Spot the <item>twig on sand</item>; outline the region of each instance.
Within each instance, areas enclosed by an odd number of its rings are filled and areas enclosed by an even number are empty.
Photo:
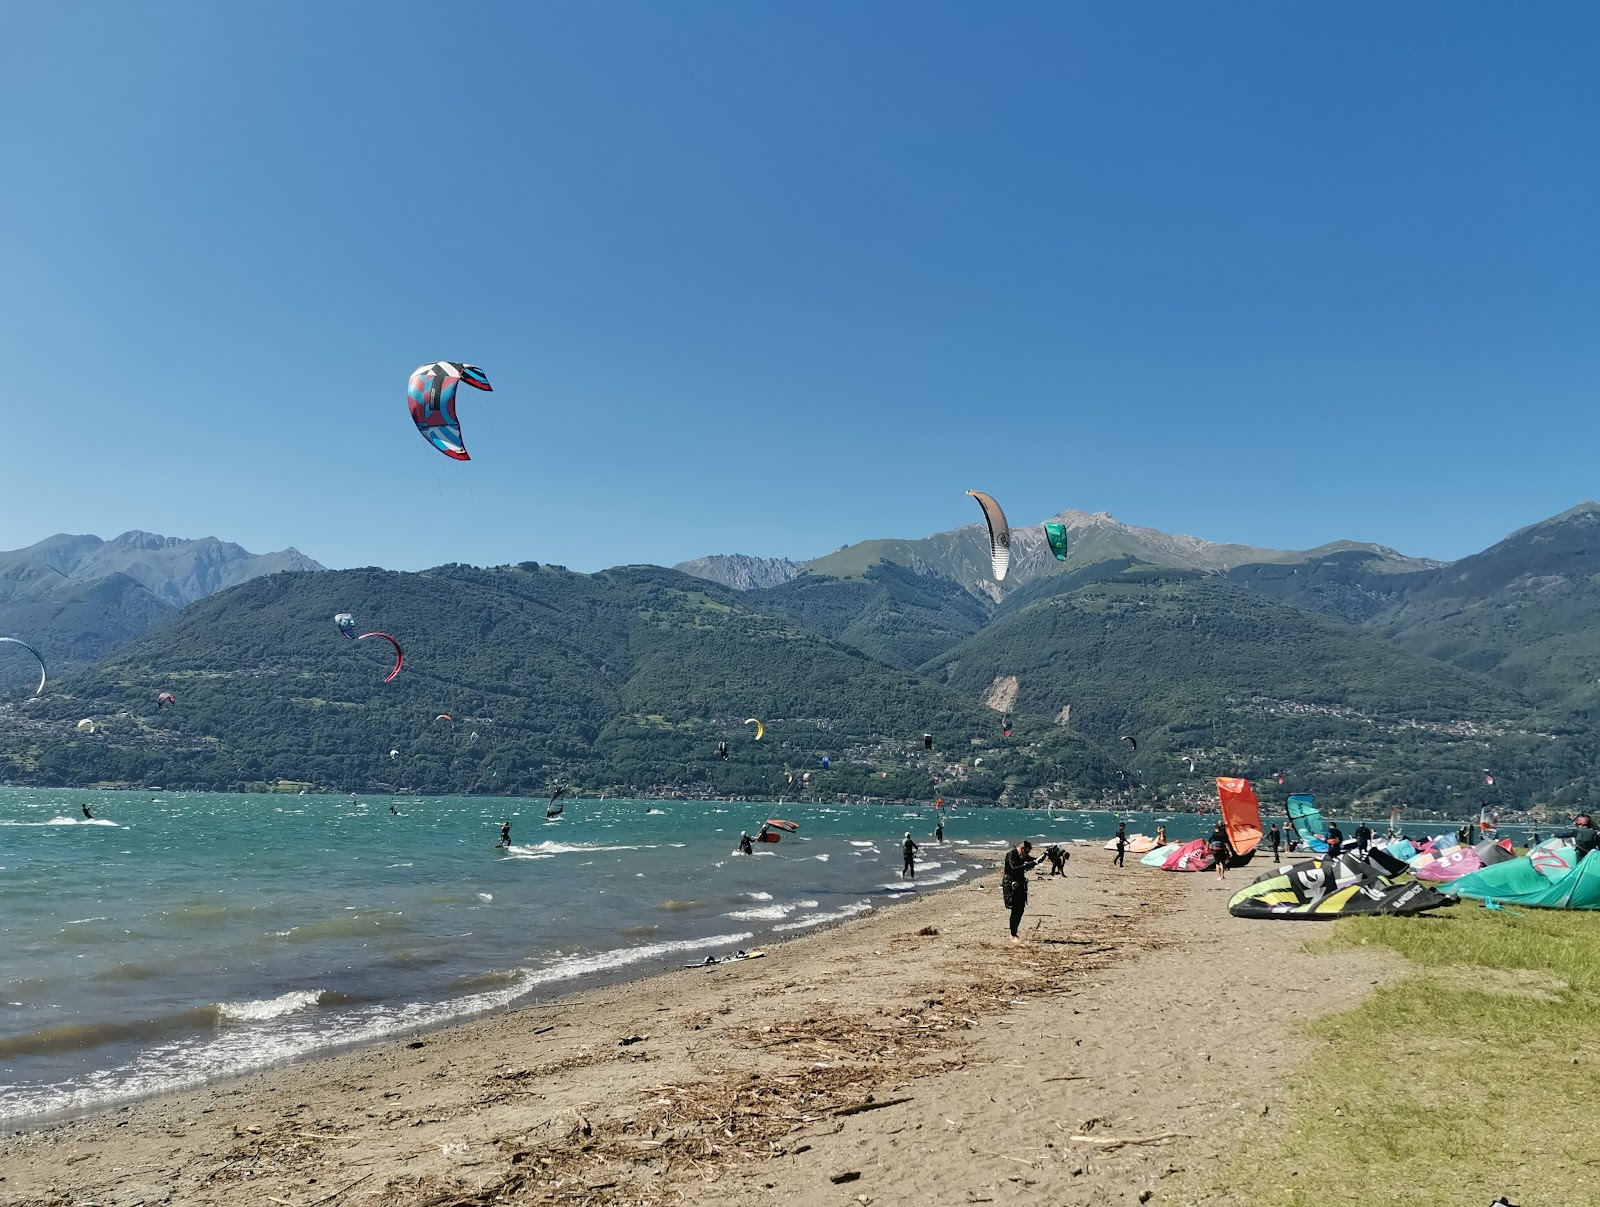
[[[1184,1133],[1164,1132],[1146,1136],[1124,1137],[1103,1137],[1080,1134],[1069,1134],[1068,1139],[1075,1142],[1084,1143],[1109,1148],[1114,1148],[1126,1145],[1138,1145],[1155,1144],[1170,1139],[1187,1137]],[[1054,1126],[1063,1131],[1067,1130],[1058,1123]]]
[[[911,1096],[904,1096],[877,1101],[870,1101],[850,1106],[842,1107],[829,1113],[836,1117],[840,1117],[853,1115],[897,1105],[912,1100]]]
[[[1068,1081],[1079,1080],[1086,1080],[1090,1079],[1088,1075],[1066,1075],[1062,1076],[1051,1077],[1043,1079],[1046,1082]]]
[[[372,1171],[345,1186],[309,1203],[306,1207],[317,1207],[345,1193],[374,1176],[377,1171]]]

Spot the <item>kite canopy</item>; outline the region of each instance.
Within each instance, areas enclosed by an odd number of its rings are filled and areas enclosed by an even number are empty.
[[[1327,827],[1314,803],[1314,794],[1289,794],[1286,805],[1289,821],[1305,846],[1314,851],[1327,851],[1325,835]]]
[[[352,640],[356,639],[356,621],[351,613],[338,613],[333,618],[341,633],[346,637]]]
[[[387,633],[379,632],[368,632],[360,635],[356,640],[363,640],[376,637],[388,641],[395,651],[396,659],[394,667],[385,677],[383,682],[387,683],[393,680],[400,672],[404,664],[404,652],[398,641]]]
[[[765,823],[765,827],[773,828],[785,831],[791,833],[797,832],[800,827],[796,822],[780,819],[768,819]]]
[[[1133,751],[1136,753],[1138,749],[1138,743],[1136,738],[1130,735],[1123,735],[1119,740],[1128,742],[1132,745]]]
[[[1232,854],[1228,866],[1239,866],[1251,860],[1263,836],[1258,801],[1248,780],[1236,777],[1216,777],[1222,817]]]
[[[1600,858],[1591,853],[1578,859],[1574,847],[1561,840],[1550,840],[1531,850],[1529,855],[1480,869],[1457,880],[1443,890],[1454,895],[1537,908],[1600,910]]]
[[[1206,839],[1194,839],[1177,845],[1169,854],[1162,866],[1163,870],[1182,872],[1197,872],[1209,870],[1215,865]]]
[[[1004,513],[994,498],[983,492],[968,490],[968,494],[976,499],[983,511],[988,526],[991,546],[991,566],[994,579],[998,582],[1004,580],[1009,567],[1010,532]]]
[[[764,725],[759,719],[751,717],[745,720],[744,725],[756,725],[755,740],[760,741],[764,735],[765,730]]]
[[[1348,916],[1372,914],[1410,915],[1452,904],[1450,898],[1419,882],[1396,884],[1372,864],[1348,855],[1314,864],[1300,864],[1270,872],[1233,896],[1228,905],[1231,915],[1243,918],[1299,920],[1329,920]]]
[[[1158,846],[1140,859],[1142,865],[1160,868],[1164,867],[1167,859],[1171,856],[1184,844],[1180,843],[1170,843],[1163,846]]]
[[[927,751],[932,751],[934,748],[934,740],[933,735],[925,733],[922,737],[923,748]]]
[[[1436,883],[1457,880],[1470,873],[1480,870],[1484,865],[1473,849],[1458,845],[1433,858],[1422,858],[1412,863],[1413,872],[1417,879]]]
[[[177,701],[175,695],[168,691],[159,692],[156,699],[159,711],[168,705],[175,705]]]
[[[40,676],[38,686],[32,694],[36,696],[42,693],[46,680],[46,669],[44,661],[41,655],[24,641],[13,637],[0,637],[0,643],[11,643],[20,646],[35,658],[39,662]]]
[[[456,408],[457,385],[462,382],[484,391],[493,391],[483,370],[467,363],[441,361],[423,365],[412,373],[406,394],[410,413],[419,433],[444,455],[460,461],[471,460],[464,445]]]
[[[81,732],[86,732],[93,733],[96,728],[95,723],[90,719],[82,719],[76,724],[76,729]]]
[[[1065,525],[1057,522],[1045,522],[1044,528],[1048,544],[1057,561],[1067,561],[1068,551],[1068,537]]]
[[[546,812],[546,817],[551,818],[559,816],[564,812],[564,805],[558,805],[557,801],[566,793],[566,788],[558,785],[552,794]]]

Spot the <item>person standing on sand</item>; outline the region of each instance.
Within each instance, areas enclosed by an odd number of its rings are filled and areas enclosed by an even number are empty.
[[[1344,837],[1336,822],[1329,820],[1326,837],[1328,849],[1328,858],[1335,858],[1340,854],[1344,841]]]
[[[913,839],[910,831],[907,831],[904,836],[903,849],[903,859],[902,878],[909,877],[915,880],[915,856],[920,847]]]
[[[1125,867],[1124,861],[1127,842],[1126,833],[1126,823],[1119,823],[1115,837],[1116,845],[1113,866]]]
[[[1213,831],[1208,841],[1208,846],[1219,880],[1225,879],[1225,871],[1229,854],[1228,839],[1223,823],[1219,821]]]
[[[1268,842],[1274,863],[1278,862],[1281,839],[1281,834],[1275,821],[1270,827],[1268,835]]]
[[[1158,825],[1156,833],[1156,840],[1157,846],[1163,846],[1168,845],[1167,834],[1165,825]]]
[[[1019,943],[1018,929],[1026,907],[1028,892],[1027,872],[1037,864],[1038,860],[1031,856],[1031,842],[1023,840],[1007,853],[1004,864],[1002,890],[1004,904],[1010,911],[1010,935],[1013,943]]]
[[[1366,858],[1373,836],[1373,832],[1364,821],[1358,827],[1355,833],[1358,852],[1362,858]]]

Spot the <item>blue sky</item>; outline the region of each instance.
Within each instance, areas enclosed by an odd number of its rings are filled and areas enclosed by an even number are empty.
[[[58,532],[216,534],[261,551],[292,544],[332,566],[551,561],[582,569],[724,551],[808,557],[864,537],[920,535],[977,519],[967,488],[995,493],[1017,524],[1072,506],[1208,538],[1296,548],[1347,537],[1453,558],[1593,495],[1600,420],[1600,8],[1564,3],[889,3],[163,3],[8,5],[1,9],[0,151],[10,168],[0,199],[0,345],[14,368],[3,548]],[[416,435],[402,397],[410,369],[438,357],[482,364],[496,389],[460,401],[471,463],[450,463]]]

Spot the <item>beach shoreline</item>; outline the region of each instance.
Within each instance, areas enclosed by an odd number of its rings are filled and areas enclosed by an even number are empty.
[[[1270,1103],[1274,1073],[1300,1057],[1291,1018],[1353,1003],[1381,972],[1365,952],[1306,960],[1301,929],[1231,920],[1213,878],[1111,868],[1083,851],[1063,879],[1036,878],[1020,946],[1008,942],[996,872],[769,947],[765,959],[654,974],[516,1006],[430,1030],[39,1125],[0,1139],[0,1203],[27,1205],[235,1202],[245,1189],[256,1202],[374,1205],[516,1202],[634,1203],[725,1202],[846,1203],[895,1191],[894,1201],[979,1201],[1020,1178],[1069,1186],[1074,1202],[1162,1201],[1201,1182],[1255,1115],[1215,1105],[1236,1095]],[[1229,1043],[1196,1038],[1234,1010],[1257,1021],[1269,1057],[1247,1059]],[[1172,974],[1199,967],[1239,966],[1224,983]],[[1348,964],[1363,976],[1327,976]]]

